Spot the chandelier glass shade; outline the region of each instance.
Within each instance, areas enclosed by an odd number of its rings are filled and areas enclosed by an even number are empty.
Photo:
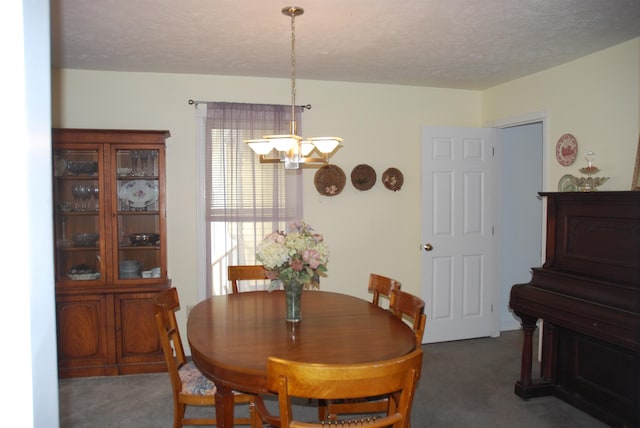
[[[265,135],[261,139],[245,140],[248,145],[260,158],[260,163],[271,163],[280,162],[284,163],[286,169],[296,169],[305,164],[324,164],[328,162],[330,156],[344,140],[339,137],[326,137],[304,138],[297,135],[295,116],[296,83],[295,60],[295,17],[304,14],[304,9],[294,6],[289,6],[282,9],[282,13],[291,18],[291,111],[290,134],[280,135]],[[277,157],[273,155],[269,156],[274,150],[278,153]]]

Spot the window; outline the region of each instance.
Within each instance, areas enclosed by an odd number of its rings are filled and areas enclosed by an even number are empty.
[[[204,124],[205,151],[204,180],[204,212],[206,248],[206,286],[205,297],[228,293],[227,266],[238,264],[256,264],[255,255],[257,244],[268,234],[275,230],[285,230],[287,222],[302,219],[302,175],[300,170],[285,170],[281,163],[261,164],[258,158],[243,140],[269,135],[289,133],[291,106],[232,103],[207,103]],[[300,124],[301,108],[296,108],[296,121]]]

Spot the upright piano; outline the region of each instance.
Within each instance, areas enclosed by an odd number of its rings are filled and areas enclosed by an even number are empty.
[[[543,266],[532,270],[530,283],[513,285],[510,295],[510,306],[521,321],[524,335],[520,378],[515,385],[515,393],[524,399],[553,394],[612,426],[640,427],[640,192],[622,191],[617,192],[590,192],[540,193],[547,201],[546,257]],[[541,361],[538,378],[532,375],[533,336],[539,320],[542,320]]]

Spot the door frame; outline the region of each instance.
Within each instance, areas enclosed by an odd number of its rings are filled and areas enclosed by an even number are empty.
[[[494,208],[494,260],[495,284],[492,297],[494,308],[500,304],[500,296],[501,288],[497,280],[498,271],[500,272],[502,262],[500,256],[502,249],[501,241],[502,237],[501,223],[502,209],[501,193],[502,179],[501,163],[502,159],[502,141],[499,131],[494,146],[495,151],[493,161],[494,172],[493,176]],[[543,189],[549,189],[549,182],[547,157],[548,127],[549,116],[545,110],[521,115],[508,117],[489,122],[484,126],[499,129],[542,122],[542,175]],[[546,200],[542,202],[542,221],[541,232],[542,236],[541,247],[541,264],[545,257],[544,251],[546,247],[546,215]],[[499,337],[501,329],[500,311],[494,309],[492,321],[492,337]]]

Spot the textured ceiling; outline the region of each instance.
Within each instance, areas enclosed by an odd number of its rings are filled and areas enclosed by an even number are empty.
[[[555,66],[640,36],[640,0],[407,0],[299,0],[295,2],[264,0],[51,0],[52,66],[58,68],[101,70],[249,76],[288,78],[290,74],[290,19],[280,13],[283,7],[293,5],[304,7],[305,13],[296,19],[296,67],[298,79],[377,83],[469,89],[482,89]]]

